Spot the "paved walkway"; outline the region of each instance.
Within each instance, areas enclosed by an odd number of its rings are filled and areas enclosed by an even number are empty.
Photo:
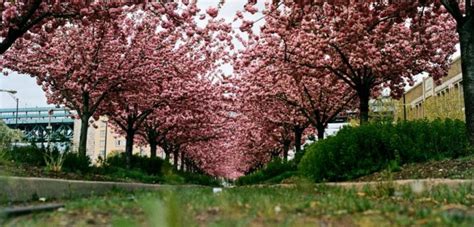
[[[193,185],[183,185],[177,186],[167,185],[136,183],[112,182],[91,181],[69,180],[46,178],[14,177],[10,177],[0,176],[0,202],[26,201],[41,198],[51,199],[52,198],[69,198],[81,196],[100,195],[115,189],[127,191],[152,190],[156,190],[165,188],[186,187],[197,187]],[[392,184],[396,187],[403,186],[410,186],[414,190],[425,190],[438,185],[446,185],[450,187],[456,187],[460,185],[469,184],[474,185],[474,180],[438,179],[423,179],[419,180],[399,180],[388,182],[352,182],[330,183],[324,183],[324,185],[337,186],[348,188],[362,189],[367,186],[379,186],[382,184]],[[273,186],[290,187],[295,185],[275,185]],[[269,185],[258,185],[262,187]]]

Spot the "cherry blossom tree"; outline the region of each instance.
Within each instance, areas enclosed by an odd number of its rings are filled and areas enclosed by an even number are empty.
[[[219,65],[219,60],[225,57],[224,44],[227,44],[229,38],[222,36],[221,29],[225,29],[228,25],[218,22],[211,22],[201,29],[190,22],[190,24],[173,29],[173,36],[166,29],[155,35],[155,27],[142,22],[132,25],[138,32],[132,35],[132,47],[136,42],[137,50],[133,55],[135,60],[128,62],[129,68],[124,68],[120,74],[127,79],[127,89],[111,98],[101,113],[109,116],[119,127],[126,136],[126,152],[128,165],[132,152],[136,133],[141,128],[148,117],[161,108],[167,107],[173,109],[180,105],[182,109],[190,108],[197,99],[199,91],[207,87],[202,82],[203,78]],[[162,147],[166,153],[171,145],[173,149],[175,163],[178,159],[177,155],[179,146],[182,142],[169,143],[169,139],[167,139],[168,146]],[[183,116],[183,112],[175,116]],[[167,135],[176,135],[172,132]],[[152,125],[149,129],[156,127]]]
[[[178,13],[178,3],[171,0],[143,1],[111,1],[99,0],[77,1],[68,0],[56,1],[34,0],[29,1],[23,0],[18,0],[14,1],[2,1],[0,5],[1,18],[0,21],[0,33],[1,38],[0,47],[0,54],[4,54],[18,39],[29,39],[34,36],[50,37],[55,29],[67,22],[74,21],[84,23],[90,23],[95,20],[113,20],[118,19],[123,11],[132,12],[139,9],[152,12],[167,17],[171,23],[168,25],[175,26],[185,24],[189,21],[189,17],[197,12],[196,2],[187,0],[180,1],[184,14]]]
[[[246,89],[250,95],[258,96],[257,100],[263,100],[270,99],[269,102],[276,100],[280,101],[279,105],[284,105],[297,111],[289,115],[295,118],[298,116],[305,119],[317,130],[319,139],[323,139],[325,129],[329,123],[339,114],[343,111],[353,109],[355,94],[346,84],[340,82],[328,73],[287,61],[283,58],[275,58],[275,56],[285,56],[286,47],[283,45],[278,48],[269,44],[265,39],[260,39],[259,41],[247,46],[238,56],[234,66],[237,70],[237,73],[242,74],[242,79],[248,83]],[[300,150],[299,140],[305,128],[303,123],[294,125],[296,150]]]
[[[445,23],[451,21],[442,15],[448,12],[452,19],[454,19],[456,26],[452,28],[448,28],[439,30],[433,29],[432,26],[423,26],[415,27],[420,34],[429,34],[435,31],[439,38],[434,37],[429,40],[439,45],[450,45],[454,42],[460,41],[461,52],[463,83],[463,89],[464,95],[466,124],[468,131],[470,143],[474,145],[474,61],[474,5],[472,0],[423,0],[401,1],[387,1],[369,0],[364,3],[371,5],[376,5],[387,10],[381,20],[396,20],[400,21],[407,18],[413,21],[421,23],[422,21],[433,20],[437,20],[437,23]],[[337,5],[349,5],[354,3],[351,1],[345,1],[327,0],[323,1],[317,0],[296,0],[292,2],[275,0],[275,4],[287,3],[293,8],[295,12],[310,8],[313,5],[320,5],[326,3]],[[458,35],[458,39],[446,34],[446,30],[451,31],[456,31]],[[432,14],[423,12],[426,8],[431,8]],[[249,3],[256,4],[255,0],[249,0]],[[415,41],[412,46],[419,45]],[[434,74],[435,78],[440,75]],[[365,17],[359,17],[360,20]],[[405,44],[410,45],[411,43]]]
[[[85,26],[81,24],[60,27],[56,30],[52,39],[39,45],[33,42],[21,41],[16,43],[19,47],[14,51],[7,52],[4,56],[5,66],[20,73],[25,73],[37,78],[38,83],[45,91],[49,103],[62,104],[71,109],[75,110],[81,122],[81,132],[79,146],[79,153],[85,155],[89,121],[101,104],[114,91],[121,90],[125,79],[116,73],[128,59],[127,50],[127,44],[124,33],[116,24],[103,21],[98,22]]]
[[[344,82],[356,92],[359,99],[360,122],[366,122],[368,118],[368,104],[370,97],[380,92],[382,88],[389,87],[394,96],[400,96],[406,83],[412,82],[413,76],[422,72],[428,72],[437,79],[443,76],[449,66],[449,58],[454,51],[455,42],[453,29],[454,23],[444,14],[438,14],[429,8],[421,12],[424,18],[412,18],[411,22],[405,17],[393,16],[391,8],[385,5],[373,5],[363,2],[358,2],[350,5],[325,3],[305,8],[302,14],[287,8],[275,9],[269,6],[267,19],[260,38],[264,39],[277,47],[284,46],[285,50],[282,57],[287,61],[310,68],[330,73]],[[445,42],[439,42],[441,36]]]
[[[99,0],[95,1],[48,1],[40,0],[26,1],[3,1],[0,5],[1,18],[0,25],[0,31],[2,39],[0,43],[0,54],[4,54],[14,43],[17,39],[24,38],[29,39],[33,34],[46,36],[50,36],[57,27],[62,25],[69,20],[75,20],[90,21],[98,19],[103,20],[114,18],[119,15],[124,5],[129,4],[123,1],[103,1]]]

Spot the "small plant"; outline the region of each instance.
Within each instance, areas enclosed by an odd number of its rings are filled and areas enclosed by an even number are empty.
[[[52,152],[46,152],[44,156],[44,159],[46,164],[46,168],[48,171],[55,172],[61,172],[65,158],[64,154],[59,152],[57,152],[58,154],[56,155]]]
[[[376,188],[379,196],[394,196],[395,192],[395,183],[394,183],[392,166],[394,162],[392,161],[391,161],[385,170],[381,172],[382,176],[382,181],[377,184]]]

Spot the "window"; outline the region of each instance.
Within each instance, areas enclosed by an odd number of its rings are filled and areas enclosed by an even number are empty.
[[[101,140],[100,142],[100,146],[105,146],[105,140]]]
[[[120,139],[116,139],[115,142],[115,146],[121,146],[122,144]]]
[[[106,133],[105,134],[105,130],[101,130],[100,132],[100,136],[103,137],[105,137]]]

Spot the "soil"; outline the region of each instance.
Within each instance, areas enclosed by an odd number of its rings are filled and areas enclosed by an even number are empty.
[[[397,171],[393,171],[390,173],[386,171],[377,172],[366,176],[360,177],[354,181],[375,181],[388,180],[415,179],[438,178],[461,179],[474,179],[474,156],[470,156],[458,159],[451,159],[436,161],[431,161],[423,163],[406,164],[400,167]]]

